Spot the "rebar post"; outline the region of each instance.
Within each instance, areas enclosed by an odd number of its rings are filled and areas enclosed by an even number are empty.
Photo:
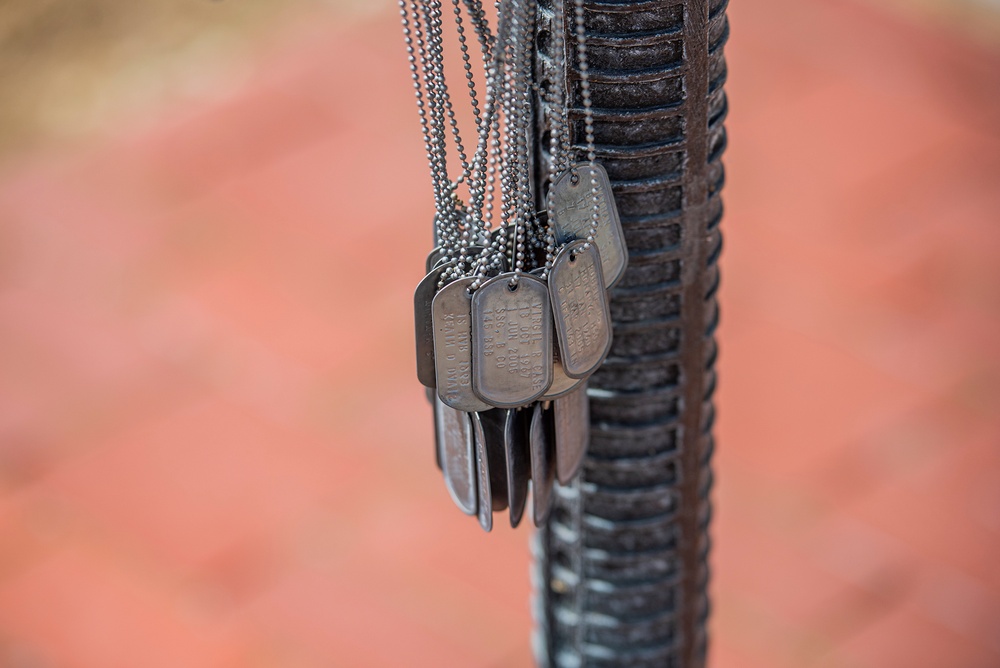
[[[551,522],[537,535],[535,572],[536,654],[540,665],[564,668],[654,667],[699,668],[705,665],[707,646],[709,537],[715,344],[722,202],[726,67],[722,52],[728,33],[725,0],[585,0],[585,18],[597,156],[611,177],[630,252],[629,269],[613,292],[614,346],[605,366],[590,379],[591,445],[582,473],[573,485],[559,488]],[[585,160],[578,74],[570,57],[567,76],[576,159]],[[552,66],[543,32],[553,30],[556,3],[546,0],[539,7],[538,71]],[[566,2],[567,24],[572,27],[573,2]],[[538,148],[544,162],[545,141]]]

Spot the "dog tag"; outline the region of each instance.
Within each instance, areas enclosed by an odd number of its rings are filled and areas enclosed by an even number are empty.
[[[522,519],[526,504],[531,474],[530,453],[528,434],[528,420],[531,414],[528,409],[509,409],[505,412],[504,440],[505,448],[508,498],[511,526],[516,528]]]
[[[493,526],[492,505],[493,501],[490,480],[490,468],[489,457],[486,445],[486,437],[483,430],[483,424],[479,413],[471,413],[470,416],[474,432],[475,456],[478,487],[478,504],[477,513],[480,525],[486,532],[490,532]]]
[[[533,507],[533,519],[537,527],[543,526],[546,521],[551,507],[555,474],[554,455],[554,448],[550,438],[553,431],[552,426],[545,423],[551,421],[551,411],[544,409],[542,403],[536,403],[533,408],[530,420],[529,443],[531,458],[531,467]]]
[[[556,463],[557,478],[561,484],[566,485],[577,475],[586,453],[589,441],[589,403],[585,384],[575,391],[553,402]]]
[[[432,302],[442,276],[451,263],[437,267],[428,273],[419,283],[414,294],[414,314],[417,372],[418,379],[425,387],[435,387],[435,372],[433,340]]]
[[[439,261],[446,257],[444,248],[440,247],[436,247],[430,251],[425,262],[425,272],[428,273],[432,270]]]
[[[538,401],[549,401],[564,396],[573,391],[582,384],[586,382],[586,378],[570,378],[564,371],[560,358],[559,345],[553,346],[553,380],[549,389]]]
[[[475,450],[473,424],[468,414],[451,408],[439,400],[435,404],[435,425],[441,464],[446,486],[454,502],[465,514],[474,515],[477,511],[477,495]]]
[[[442,471],[441,452],[442,438],[440,433],[436,410],[437,398],[436,391],[432,388],[424,387],[426,398],[432,410],[432,420],[435,432],[435,462],[438,469]]]
[[[566,375],[572,378],[584,378],[594,372],[604,360],[610,350],[612,339],[611,321],[607,297],[602,275],[598,247],[581,240],[569,243],[560,250],[553,263],[548,282],[554,323],[562,366]]]
[[[525,405],[545,393],[552,381],[552,325],[548,290],[545,282],[523,273],[515,285],[510,284],[514,274],[506,273],[489,280],[478,289],[472,298],[473,328],[473,388],[480,399],[496,407],[510,408]]]
[[[559,175],[551,186],[553,209],[553,225],[557,243],[561,245],[576,239],[586,239],[591,227],[594,204],[592,180],[596,183],[598,218],[594,243],[599,247],[605,285],[609,288],[615,285],[624,272],[628,259],[624,236],[609,179],[603,167],[598,164],[578,163]]]
[[[455,409],[468,412],[484,411],[492,408],[474,394],[472,387],[471,298],[468,288],[476,279],[470,277],[455,280],[440,289],[432,299],[432,315],[435,373],[438,396],[447,405]]]
[[[440,430],[439,422],[437,416],[436,406],[439,400],[434,389],[424,387],[425,393],[432,410],[432,419],[434,427],[435,437],[435,462],[438,469],[443,471],[442,462],[442,437]]]
[[[505,438],[504,433],[506,418],[506,409],[492,409],[478,413],[488,457],[492,505],[492,511],[497,512],[505,510],[508,506],[507,491],[507,477],[505,457]]]

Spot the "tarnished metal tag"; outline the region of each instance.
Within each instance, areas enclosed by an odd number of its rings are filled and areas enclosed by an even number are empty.
[[[439,421],[437,417],[436,406],[439,401],[436,392],[433,388],[425,388],[425,394],[432,410],[432,420],[435,432],[435,462],[438,469],[442,471],[442,437],[440,432]]]
[[[547,521],[552,502],[555,473],[554,450],[552,439],[553,429],[551,423],[552,418],[551,410],[545,410],[542,403],[536,403],[532,409],[529,433],[529,443],[531,458],[531,485],[533,501],[533,519],[536,526],[542,526]]]
[[[432,303],[439,282],[444,272],[452,265],[448,264],[439,266],[428,273],[419,283],[414,294],[414,314],[417,375],[420,383],[427,387],[436,387],[433,340]]]
[[[490,532],[493,525],[493,516],[490,466],[486,435],[483,428],[483,423],[479,413],[470,413],[474,435],[476,470],[476,478],[478,485],[478,502],[477,515],[481,526],[485,531]]]
[[[491,407],[476,396],[472,388],[471,296],[468,290],[475,278],[460,278],[441,288],[432,299],[432,314],[435,373],[438,396],[445,404],[455,409],[468,412],[489,410]]]
[[[430,251],[425,262],[425,273],[429,273],[441,259],[445,258],[445,250],[441,247],[436,247]]]
[[[511,527],[517,527],[522,519],[527,500],[531,473],[528,431],[531,412],[527,409],[510,409],[505,411],[504,439],[506,459],[507,487]]]
[[[589,442],[589,403],[585,384],[575,391],[553,402],[557,478],[561,484],[568,485],[577,474],[584,459]]]
[[[570,378],[564,371],[560,357],[559,345],[553,346],[553,381],[549,388],[539,401],[549,401],[563,396],[574,390],[586,381],[586,378]]]
[[[580,240],[571,242],[562,248],[554,260],[548,281],[554,322],[563,370],[570,378],[583,378],[594,372],[604,360],[610,350],[612,339],[611,321],[606,290],[604,286],[598,249],[596,245]]]
[[[506,409],[490,409],[477,414],[481,424],[488,458],[492,504],[492,510],[496,512],[503,511],[508,507],[507,490],[507,477],[505,457],[505,435]]]
[[[628,259],[624,236],[607,173],[600,164],[577,163],[557,177],[551,187],[553,207],[553,223],[557,244],[562,244],[577,239],[586,239],[591,226],[594,203],[592,188],[592,177],[596,184],[598,207],[598,223],[596,228],[595,241],[599,248],[605,285],[609,288],[615,285],[625,271]]]
[[[446,486],[454,502],[465,514],[474,515],[477,511],[477,480],[475,445],[472,421],[469,414],[450,408],[438,399],[435,403],[435,430],[438,441],[437,446]]]
[[[509,408],[525,405],[545,393],[552,381],[552,329],[548,289],[544,281],[522,273],[516,286],[510,286],[513,274],[507,273],[485,282],[474,295],[472,302],[473,324],[473,387],[479,398],[493,406]]]

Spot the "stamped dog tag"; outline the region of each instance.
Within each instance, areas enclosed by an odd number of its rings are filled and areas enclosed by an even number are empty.
[[[438,399],[435,403],[435,428],[441,465],[447,489],[456,505],[466,514],[473,515],[477,512],[476,458],[475,453],[473,427],[469,414],[450,408]]]
[[[505,510],[508,506],[507,491],[507,475],[505,457],[505,435],[506,409],[490,409],[477,414],[481,424],[488,459],[492,506],[492,511],[497,512]]]
[[[472,420],[473,438],[476,454],[476,479],[479,489],[479,501],[477,511],[480,526],[488,532],[493,530],[493,492],[490,486],[490,457],[486,447],[486,436],[483,430],[483,423],[478,413],[466,413]]]
[[[435,372],[433,338],[432,302],[442,275],[452,264],[451,263],[437,267],[428,273],[419,283],[414,294],[414,310],[417,378],[425,387],[435,387]]]
[[[557,255],[553,263],[548,282],[554,322],[563,370],[570,378],[583,378],[594,372],[604,360],[610,350],[612,339],[611,321],[607,297],[602,275],[598,247],[579,239],[564,246]]]
[[[605,285],[609,288],[615,285],[624,272],[628,259],[624,236],[607,173],[600,164],[577,163],[558,176],[551,186],[553,209],[553,224],[557,243],[561,245],[576,239],[586,239],[591,227],[594,204],[593,180],[596,185],[598,216],[594,243],[599,247]]]
[[[575,391],[553,402],[554,424],[557,478],[561,484],[568,485],[577,474],[585,456],[589,441],[589,402],[586,391],[586,384]]]
[[[496,407],[511,408],[525,405],[545,393],[552,381],[552,329],[548,289],[544,281],[523,273],[513,286],[510,280],[515,274],[506,273],[487,281],[474,294],[472,302],[473,324],[473,385],[475,393],[485,402]]]
[[[553,380],[549,389],[538,401],[547,401],[556,399],[565,395],[573,391],[582,384],[586,382],[586,378],[570,378],[564,371],[560,357],[559,345],[553,346]]]
[[[492,408],[474,394],[472,387],[471,296],[467,289],[474,283],[475,278],[460,278],[441,288],[432,300],[432,315],[435,373],[438,396],[447,405],[455,409],[468,412],[484,411]]]
[[[435,407],[438,400],[436,392],[433,388],[429,388],[425,387],[425,396],[432,410],[432,419],[435,431],[435,462],[438,469],[442,470],[441,455],[441,446],[442,440],[439,431],[439,427]]]
[[[551,410],[544,410],[542,403],[536,403],[533,407],[530,421],[529,440],[531,459],[531,483],[533,502],[533,519],[537,527],[543,526],[548,517],[552,502],[555,473],[554,448],[550,438],[553,432],[552,426],[545,423],[552,420]]]
[[[531,475],[528,431],[530,415],[530,409],[509,409],[505,411],[504,439],[506,462],[508,501],[511,526],[516,528],[522,519],[528,495],[529,483]]]
[[[445,249],[439,246],[430,251],[425,262],[425,273],[429,273],[434,268],[437,263],[445,257]]]

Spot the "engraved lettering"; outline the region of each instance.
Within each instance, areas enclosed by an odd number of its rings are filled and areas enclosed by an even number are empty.
[[[432,306],[436,379],[439,397],[447,406],[469,412],[485,409],[489,406],[476,397],[472,385],[472,356],[470,318],[471,304],[468,287],[472,279],[464,278],[453,282],[441,289],[435,297]]]
[[[617,210],[614,204],[610,183],[603,168],[599,165],[578,164],[558,177],[552,185],[553,221],[557,242],[561,244],[588,237],[592,225],[595,206],[595,194],[591,181],[596,182],[596,197],[597,211],[594,241],[601,253],[602,272],[607,286],[612,286],[621,277],[627,263],[627,252]],[[579,177],[575,185],[572,178],[574,173]]]
[[[592,373],[603,360],[610,346],[611,331],[606,296],[599,267],[600,257],[595,247],[581,240],[569,244],[559,253],[553,265],[550,279],[555,327],[560,345],[561,360],[565,373],[570,377],[581,378]]]
[[[474,387],[481,398],[500,407],[518,406],[537,398],[551,383],[551,327],[548,320],[549,297],[545,283],[533,277],[522,275],[516,289],[510,290],[510,274],[493,279],[482,286],[473,299],[473,321],[481,322],[474,340],[473,371]]]

